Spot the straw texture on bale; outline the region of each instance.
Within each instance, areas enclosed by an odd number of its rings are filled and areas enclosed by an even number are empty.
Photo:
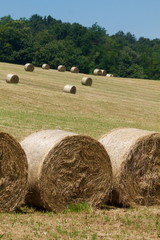
[[[121,205],[126,206],[143,205],[147,205],[160,204],[160,133],[152,132],[144,130],[131,128],[126,128],[122,129],[118,129],[114,130],[99,139],[107,151],[110,157],[113,171],[113,182],[112,203]]]
[[[59,70],[57,71],[64,72],[66,71],[66,67],[63,65],[59,65],[57,69]]]
[[[102,73],[101,69],[95,69],[93,72],[94,75],[102,75]]]
[[[12,74],[7,74],[6,78],[6,82],[9,83],[18,83],[19,82],[19,78],[18,75]]]
[[[51,69],[50,68],[50,65],[48,64],[43,64],[42,67],[42,69],[47,70]]]
[[[24,68],[26,71],[30,71],[30,72],[34,71],[34,65],[30,63],[26,63],[24,67]]]
[[[73,73],[79,73],[79,71],[78,67],[72,67],[70,71]]]
[[[21,145],[24,149],[27,155],[29,166],[29,183],[30,191],[27,197],[27,202],[38,207],[44,208],[55,212],[60,211],[67,207],[70,204],[74,203],[87,202],[95,206],[99,206],[105,202],[112,184],[112,175],[110,159],[105,149],[98,141],[86,136],[78,135],[73,133],[60,130],[44,130],[32,134],[24,139],[21,143]]]
[[[69,93],[76,94],[76,87],[72,85],[65,85],[63,89],[64,92]]]
[[[106,70],[101,70],[101,74],[102,76],[106,76],[107,72]]]
[[[92,84],[92,78],[88,77],[83,77],[81,81],[82,85],[91,86]]]
[[[25,198],[28,188],[28,165],[26,155],[20,144],[10,135],[8,133],[0,132],[0,212],[5,212],[13,211],[23,203],[24,203]]]

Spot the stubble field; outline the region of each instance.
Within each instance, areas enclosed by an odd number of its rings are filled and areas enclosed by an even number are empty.
[[[0,131],[5,131],[20,141],[33,132],[45,129],[60,129],[90,136],[94,138],[99,139],[102,135],[115,128],[126,127],[132,127],[160,132],[160,81],[134,79],[110,78],[90,75],[94,83],[91,87],[81,85],[81,78],[87,74],[76,74],[69,72],[59,72],[53,69],[47,70],[40,68],[35,68],[34,72],[25,72],[24,66],[4,63],[0,63]],[[0,238],[8,240],[15,239],[42,239],[46,240],[57,239],[89,239],[93,240],[100,239],[160,239],[160,206],[132,208],[118,208],[111,206],[106,206],[102,209],[94,209],[87,205],[83,204],[77,206],[73,206],[61,213],[56,214],[38,210],[25,206],[15,213],[0,213]],[[7,84],[5,78],[8,73],[18,74],[20,80],[18,84]],[[68,94],[63,92],[63,88],[65,84],[71,84],[76,86],[77,90],[77,94]]]

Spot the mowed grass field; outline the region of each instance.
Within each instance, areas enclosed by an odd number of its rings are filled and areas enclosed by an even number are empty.
[[[26,72],[23,65],[19,65],[4,63],[0,63],[0,131],[5,131],[20,141],[33,132],[45,129],[60,129],[90,136],[99,139],[101,136],[114,128],[126,127],[130,127],[151,130],[160,132],[160,81],[133,79],[88,75],[81,73],[77,74],[69,72],[59,72],[55,69],[46,70],[36,67],[34,72]],[[58,214],[47,212],[43,212],[32,208],[24,207],[18,213],[4,213],[0,214],[0,239],[42,239],[46,240],[57,239],[89,239],[93,240],[100,239],[160,239],[160,206],[142,207],[132,209],[116,208],[109,206],[103,209],[93,209],[86,205],[81,205]],[[7,84],[5,80],[7,73],[17,74],[20,80],[18,84]],[[67,84],[75,85],[77,89],[76,94],[63,93],[63,87]],[[91,87],[82,85],[81,80],[83,76],[90,76],[94,82]]]

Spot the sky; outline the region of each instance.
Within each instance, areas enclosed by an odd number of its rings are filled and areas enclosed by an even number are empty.
[[[91,27],[93,24],[97,23],[101,27],[105,28],[107,34],[112,35],[122,30],[125,34],[129,32],[134,35],[138,39],[141,37],[143,37],[151,39],[160,38],[160,0],[24,0],[0,0],[0,18],[6,16],[10,15],[14,19],[24,18],[29,19],[33,14],[37,14],[43,17],[50,15],[57,20],[61,20],[63,22],[75,23],[75,22],[87,27]]]

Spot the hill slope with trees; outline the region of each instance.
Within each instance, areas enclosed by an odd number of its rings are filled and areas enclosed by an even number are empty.
[[[48,63],[53,68],[57,68],[58,64],[63,64],[67,67],[68,71],[73,65],[79,67],[80,71],[84,73],[92,73],[94,68],[99,68],[104,69],[118,77],[143,78],[160,80],[160,39],[151,40],[143,37],[136,39],[135,36],[130,33],[125,34],[121,31],[111,36],[108,35],[105,29],[101,27],[96,23],[87,28],[77,23],[64,23],[60,20],[57,20],[50,16],[44,17],[34,14],[29,19],[21,18],[18,20],[13,20],[10,15],[0,18],[0,61],[5,62],[19,64],[24,64],[27,62],[31,62],[37,66],[40,66],[44,63]]]

